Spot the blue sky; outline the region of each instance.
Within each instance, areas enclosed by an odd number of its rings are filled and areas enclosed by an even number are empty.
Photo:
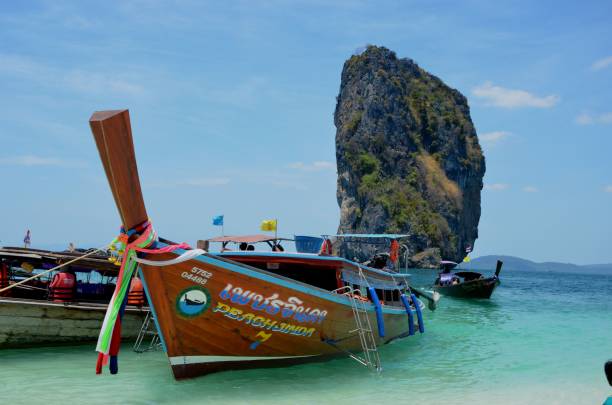
[[[37,2],[2,2],[0,12],[0,245],[19,245],[27,228],[31,228],[33,246],[62,246],[73,240],[79,246],[101,245],[116,235],[119,220],[87,124],[92,111],[129,107],[146,204],[159,233],[170,239],[190,242],[216,234],[210,218],[218,213],[226,216],[226,233],[256,233],[261,219],[278,217],[281,235],[334,233],[338,224],[333,115],[343,62],[358,48],[366,44],[383,45],[416,62],[468,97],[474,122],[484,148],[487,165],[480,231],[474,255],[504,253],[541,261],[551,260],[581,263],[612,262],[612,2],[495,2],[483,1],[451,2],[269,1],[199,2],[195,1]]]

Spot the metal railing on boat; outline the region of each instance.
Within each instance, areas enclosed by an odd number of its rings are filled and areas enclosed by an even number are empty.
[[[152,313],[150,310],[147,314],[144,320],[135,343],[133,347],[134,352],[140,353],[144,353],[144,352],[161,350],[162,346],[155,324]],[[148,336],[152,337],[147,347],[144,339]]]
[[[354,289],[350,286],[345,286],[332,291],[334,293],[344,295],[350,300],[353,314],[355,320],[356,328],[348,332],[352,334],[357,332],[362,350],[361,356],[344,349],[330,341],[326,342],[339,350],[345,353],[351,358],[361,364],[371,369],[378,371],[382,371],[381,363],[376,341],[367,310],[368,299],[363,297],[360,290]],[[360,277],[363,281],[363,285],[368,285],[365,277],[360,268]]]

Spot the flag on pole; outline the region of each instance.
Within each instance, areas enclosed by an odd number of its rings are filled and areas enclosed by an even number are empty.
[[[215,226],[223,226],[224,224],[224,215],[219,215],[214,217],[213,216],[212,224]]]
[[[24,238],[23,241],[26,246],[30,245],[31,241],[31,233],[29,229],[28,229]]]
[[[470,260],[469,254],[471,253],[472,249],[471,245],[469,245],[465,248],[466,256],[463,260],[463,262],[467,263],[470,262],[471,258]]]
[[[261,230],[264,231],[276,231],[277,229],[277,220],[275,219],[271,220],[265,220],[261,222]]]

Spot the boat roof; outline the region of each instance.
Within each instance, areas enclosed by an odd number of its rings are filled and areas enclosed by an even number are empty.
[[[407,278],[412,275],[405,273],[393,273],[370,267],[339,256],[326,256],[309,253],[283,252],[272,252],[250,251],[225,251],[227,252],[211,253],[211,255],[224,256],[260,257],[273,258],[280,258],[301,259],[313,261],[332,261],[346,263],[361,268],[370,272],[389,277],[394,277]]]
[[[207,240],[210,242],[229,243],[227,242],[242,243],[257,243],[283,240],[287,241],[291,241],[292,239],[283,238],[260,234],[256,234],[254,235],[249,235],[227,236],[221,236],[209,239]]]
[[[439,264],[444,265],[452,265],[457,266],[458,264],[458,263],[451,261],[446,260],[443,260],[439,262],[441,263]]]
[[[398,239],[410,236],[407,234],[337,234],[333,235],[321,235],[324,237],[337,237],[358,238],[381,238],[394,239]]]
[[[11,247],[0,247],[0,259],[15,260],[19,260],[38,264],[43,263],[52,263],[58,265],[74,259],[87,253],[82,251],[68,252],[70,251],[60,252],[29,248]],[[71,267],[84,270],[88,269],[93,270],[118,272],[119,267],[108,261],[108,256],[101,254],[93,255],[75,262]]]

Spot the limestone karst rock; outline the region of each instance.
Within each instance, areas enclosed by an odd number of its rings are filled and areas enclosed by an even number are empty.
[[[410,59],[398,59],[394,52],[382,47],[369,46],[365,51],[348,59],[344,64],[335,114],[338,179],[337,198],[342,213],[338,233],[409,233],[408,245],[414,266],[430,266],[441,258],[459,261],[463,259],[467,247],[473,245],[478,235],[482,181],[485,171],[485,161],[470,115],[467,100],[460,92],[447,86],[438,78],[425,71]],[[364,252],[353,251],[347,252],[345,247],[345,255],[363,258]]]

